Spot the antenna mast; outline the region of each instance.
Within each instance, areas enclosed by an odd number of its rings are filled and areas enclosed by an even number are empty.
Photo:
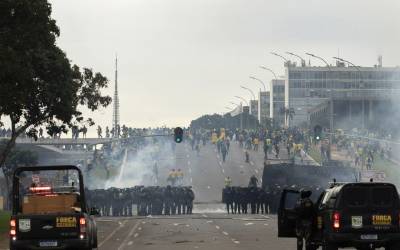
[[[119,107],[118,86],[118,59],[116,55],[115,62],[115,88],[113,102],[113,121],[114,137],[119,137],[119,135],[118,131],[120,128],[119,124],[120,120]]]

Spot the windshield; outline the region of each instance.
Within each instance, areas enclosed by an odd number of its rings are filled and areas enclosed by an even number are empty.
[[[18,212],[25,214],[38,214],[53,213],[78,212],[81,210],[80,197],[80,191],[79,172],[76,170],[42,170],[40,171],[24,171],[19,174],[17,183],[19,191],[19,202],[16,204]]]

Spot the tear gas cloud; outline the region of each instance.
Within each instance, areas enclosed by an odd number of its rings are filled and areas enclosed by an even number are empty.
[[[175,153],[170,142],[169,141],[161,140],[154,144],[148,137],[146,146],[139,148],[136,153],[131,150],[126,150],[118,174],[112,179],[105,183],[105,188],[115,187],[120,188],[126,188],[138,185],[150,186],[159,185],[163,185],[166,183],[158,180],[164,180],[170,168],[174,168],[175,164],[176,164]]]

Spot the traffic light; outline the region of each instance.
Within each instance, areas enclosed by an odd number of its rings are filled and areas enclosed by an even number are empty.
[[[182,128],[178,127],[174,129],[174,141],[177,143],[181,143],[183,140],[183,133],[184,133]]]
[[[314,138],[316,141],[320,141],[322,138],[322,127],[320,125],[316,125],[314,128]]]

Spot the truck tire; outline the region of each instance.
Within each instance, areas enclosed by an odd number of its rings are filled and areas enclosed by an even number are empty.
[[[307,241],[306,242],[305,249],[308,250],[317,250],[318,248],[318,246],[314,245]]]
[[[98,238],[97,233],[97,229],[96,227],[93,231],[92,242],[92,247],[95,249],[99,248],[98,247]]]
[[[15,247],[10,245],[9,249],[10,247],[10,250],[23,250],[23,249]]]
[[[322,250],[338,250],[338,247],[336,245],[329,243],[324,243],[322,247]]]
[[[400,243],[396,242],[397,243],[392,243],[385,247],[385,250],[393,250],[400,249]]]

